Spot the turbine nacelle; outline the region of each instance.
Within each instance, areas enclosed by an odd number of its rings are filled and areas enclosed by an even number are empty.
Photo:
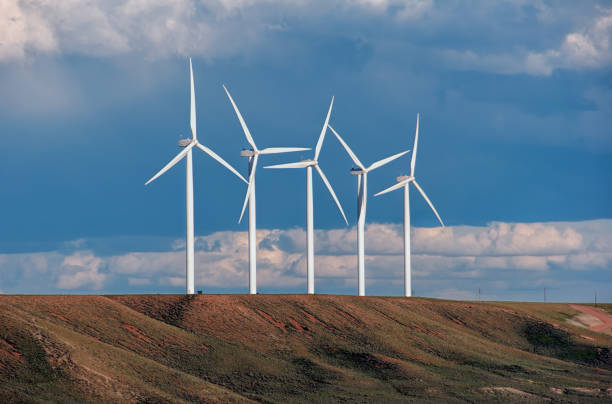
[[[365,174],[369,171],[364,169],[356,167],[352,167],[354,168],[351,168],[350,173],[352,175],[358,175]]]
[[[401,182],[410,182],[415,180],[416,179],[412,176],[411,176],[401,175],[403,176],[398,176],[396,179],[398,183]]]
[[[252,157],[256,155],[257,154],[259,154],[252,149],[249,149],[245,148],[240,151],[240,156],[245,157]]]
[[[179,147],[186,147],[190,145],[192,143],[193,139],[185,138],[181,138],[183,139],[179,139],[178,144]]]

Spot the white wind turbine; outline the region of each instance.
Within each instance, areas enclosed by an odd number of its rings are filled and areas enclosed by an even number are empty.
[[[415,179],[415,166],[418,142],[419,124],[419,114],[417,114],[416,128],[413,152],[411,157],[410,176],[401,176],[397,177],[398,183],[374,195],[376,196],[381,195],[403,187],[404,191],[404,272],[405,288],[404,295],[407,297],[411,296],[411,263],[410,240],[410,220],[409,197],[409,184],[412,183],[420,193],[431,208],[442,226],[444,228],[444,223],[430,200]]]
[[[357,227],[358,259],[358,292],[359,296],[365,296],[365,268],[364,245],[364,233],[367,199],[367,176],[368,172],[372,171],[396,159],[409,152],[411,150],[407,150],[375,162],[368,167],[364,166],[346,143],[334,129],[328,125],[328,126],[345,149],[355,164],[358,166],[351,169],[350,173],[357,176],[357,200],[358,222]]]
[[[249,248],[249,294],[257,294],[256,279],[256,213],[255,190],[255,176],[259,155],[268,154],[273,154],[311,150],[308,148],[286,147],[274,147],[262,149],[258,149],[246,124],[237,106],[226,87],[223,87],[233,107],[243,130],[246,138],[251,148],[242,150],[240,155],[248,158],[248,166],[249,178],[247,191],[239,220],[241,222],[247,203],[249,206],[249,228],[248,232]]]
[[[144,184],[147,185],[159,177],[172,167],[184,157],[186,156],[186,294],[194,294],[194,220],[193,197],[193,178],[192,155],[192,148],[197,147],[217,161],[241,179],[246,183],[246,179],[240,174],[228,163],[209,148],[203,145],[197,140],[196,125],[196,118],[194,84],[191,58],[189,59],[190,69],[190,124],[192,135],[192,139],[179,139],[179,146],[184,148],[181,152],[176,155],[172,160],[150,179]]]
[[[314,167],[327,187],[346,223],[348,224],[347,220],[341,205],[327,178],[318,164],[318,158],[322,147],[333,105],[334,98],[332,97],[328,112],[322,129],[316,145],[314,157],[312,160],[304,160],[299,162],[282,164],[263,167],[266,168],[275,168],[279,169],[288,168],[306,168],[307,178],[307,198],[306,202],[307,210],[307,288],[308,294],[314,294],[314,241],[313,208],[312,173],[312,168]]]

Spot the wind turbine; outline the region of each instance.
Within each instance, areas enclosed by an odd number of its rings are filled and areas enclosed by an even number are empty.
[[[240,174],[227,162],[209,148],[203,145],[197,140],[194,84],[192,64],[190,57],[189,61],[190,71],[190,123],[192,139],[179,139],[179,146],[184,148],[181,152],[176,155],[172,160],[150,179],[144,184],[147,185],[159,177],[172,167],[184,157],[186,157],[186,294],[194,294],[194,220],[193,197],[193,178],[192,155],[192,150],[195,146],[200,149],[225,167],[241,179],[246,183],[246,179]]]
[[[328,126],[342,145],[355,164],[358,166],[351,169],[350,173],[357,176],[357,200],[358,222],[357,228],[358,264],[358,292],[359,296],[365,296],[365,268],[364,245],[364,233],[367,199],[367,174],[372,171],[396,159],[409,152],[411,150],[407,150],[375,162],[367,167],[364,166],[346,143],[329,124]]]
[[[410,176],[401,176],[397,177],[397,184],[375,194],[375,196],[384,194],[400,188],[404,188],[404,274],[405,286],[404,295],[407,297],[411,296],[411,263],[410,240],[410,220],[409,197],[409,185],[411,182],[420,193],[431,208],[442,226],[444,228],[444,223],[430,200],[415,179],[415,166],[418,142],[419,124],[419,114],[417,114],[416,128],[413,152],[411,157]]]
[[[318,158],[322,147],[334,101],[333,97],[322,129],[316,145],[314,158],[310,160],[304,160],[299,162],[282,164],[263,167],[268,168],[282,169],[285,168],[306,168],[307,180],[307,198],[306,202],[307,210],[307,288],[308,294],[314,294],[314,237],[313,214],[312,170],[313,166],[314,167],[327,187],[346,223],[348,224],[347,220],[341,205],[327,178],[318,164]]]
[[[248,158],[248,168],[249,178],[247,191],[239,220],[241,222],[247,203],[249,206],[249,226],[248,230],[249,250],[249,294],[257,294],[256,281],[256,213],[255,190],[255,176],[259,155],[270,154],[275,154],[311,150],[308,148],[286,147],[274,147],[262,149],[258,149],[248,128],[237,106],[226,87],[222,85],[232,105],[243,130],[246,138],[251,148],[242,150],[240,155]]]

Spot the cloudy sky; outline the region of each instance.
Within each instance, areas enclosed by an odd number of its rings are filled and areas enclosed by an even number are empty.
[[[365,0],[352,1],[144,0],[82,1],[2,0],[0,10],[0,293],[178,293],[184,290],[184,164],[179,165],[145,188],[144,183],[178,151],[177,139],[188,134],[188,56],[193,57],[199,139],[244,173],[247,165],[238,152],[247,144],[221,85],[228,85],[259,146],[314,146],[332,95],[336,97],[331,122],[365,164],[412,147],[416,114],[421,114],[417,176],[448,226],[441,230],[429,208],[416,194],[412,194],[414,293],[421,296],[474,299],[480,287],[483,299],[542,300],[544,287],[549,300],[593,301],[596,290],[600,301],[612,300],[612,2],[501,1]],[[246,186],[200,151],[195,156],[196,288],[213,293],[245,293],[248,285],[246,223],[237,224]],[[300,293],[305,292],[305,173],[301,170],[258,171],[259,292]],[[320,161],[350,219],[347,227],[320,181],[315,179],[316,289],[322,293],[356,293],[355,227],[356,183],[348,171],[352,164],[334,137],[327,135]],[[398,296],[402,290],[402,195],[398,192],[378,197],[371,196],[409,171],[409,155],[370,174],[366,242],[366,293]],[[311,151],[292,155],[264,156],[263,165],[311,158]]]

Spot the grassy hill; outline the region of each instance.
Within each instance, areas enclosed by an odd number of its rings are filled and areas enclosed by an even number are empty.
[[[8,401],[31,402],[251,402],[379,402],[390,403],[411,401],[448,402],[484,401],[519,402],[550,400],[558,402],[587,402],[612,400],[612,336],[573,326],[566,321],[579,313],[567,304],[457,302],[414,298],[284,295],[199,295],[195,296],[149,295],[145,296],[0,296],[0,397]],[[599,305],[610,312],[612,305]]]

